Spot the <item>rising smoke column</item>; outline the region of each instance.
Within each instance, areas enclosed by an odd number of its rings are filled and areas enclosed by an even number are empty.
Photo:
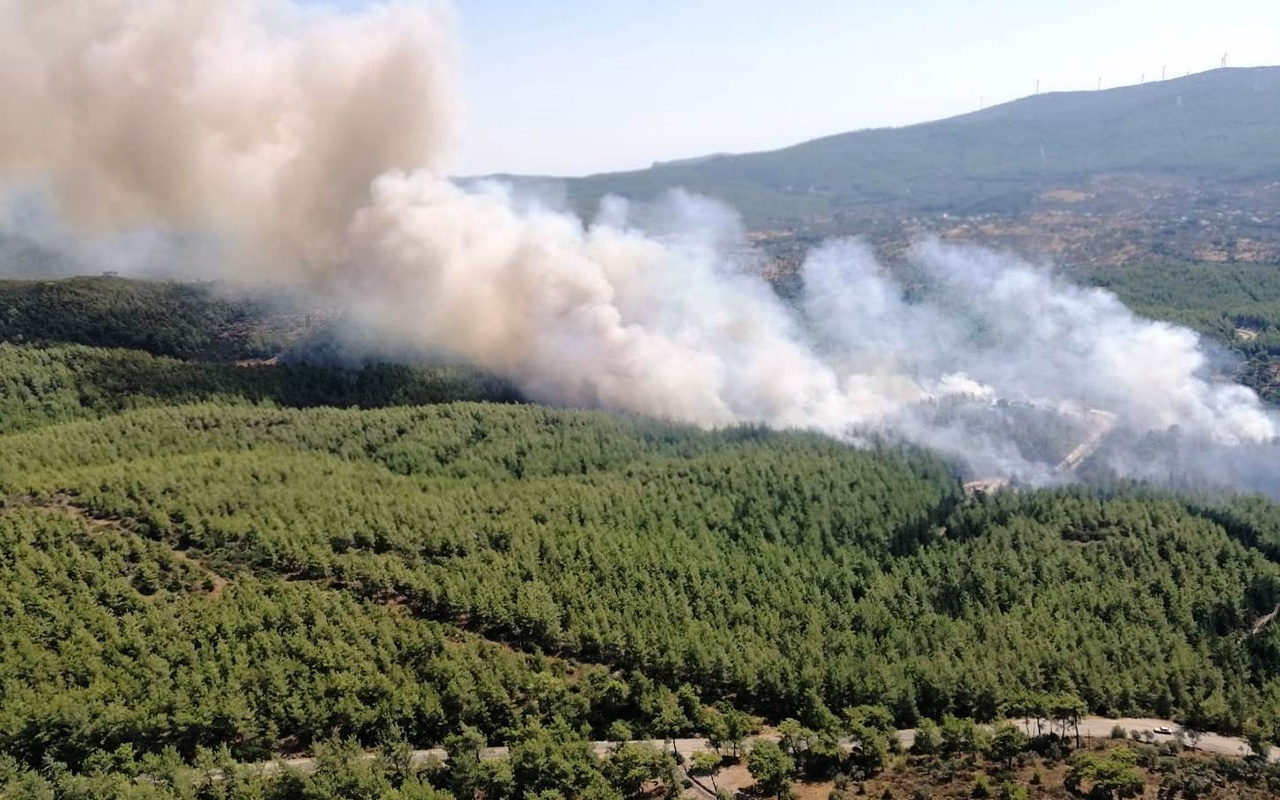
[[[337,268],[344,232],[356,211],[368,201],[371,180],[393,168],[442,171],[453,131],[452,56],[448,11],[435,4],[399,3],[350,16],[313,11],[283,0],[0,0],[0,90],[8,109],[0,118],[0,167],[12,180],[37,179],[49,183],[63,213],[86,231],[157,222],[213,229],[237,239],[255,268],[313,277]]]
[[[227,243],[227,261],[240,275],[343,296],[370,331],[389,344],[441,351],[511,378],[535,399],[635,412],[711,426],[748,422],[812,429],[851,439],[885,432],[942,449],[981,469],[1046,477],[1007,428],[962,427],[930,410],[948,398],[987,408],[997,400],[1072,414],[1099,406],[1137,435],[1177,427],[1194,440],[1226,446],[1272,440],[1277,427],[1251,391],[1212,379],[1198,338],[1186,330],[1137,318],[1108,293],[1074,287],[1006,256],[925,243],[913,255],[938,290],[913,303],[864,246],[843,241],[817,250],[804,266],[805,296],[798,306],[783,304],[742,255],[746,241],[734,214],[713,203],[678,193],[639,217],[621,201],[609,201],[592,223],[512,197],[498,184],[464,189],[445,179],[455,125],[450,12],[438,5],[400,2],[349,15],[309,10],[284,0],[0,0],[0,91],[20,113],[0,116],[0,171],[11,184],[44,184],[69,222],[88,232],[143,226],[198,231]]]

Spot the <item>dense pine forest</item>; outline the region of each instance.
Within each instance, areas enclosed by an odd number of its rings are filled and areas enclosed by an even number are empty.
[[[103,275],[50,281],[34,280],[0,280],[0,342],[74,343],[108,347],[132,348],[171,357],[206,360],[251,358],[268,354],[281,343],[279,337],[269,332],[273,308],[268,298],[226,294],[213,284],[137,281]]]
[[[627,797],[681,790],[683,780],[717,770],[634,745],[597,759],[590,741],[711,737],[732,760],[749,732],[778,729],[780,742],[756,747],[746,759],[762,795],[784,795],[792,775],[839,777],[839,793],[894,767],[895,728],[920,728],[914,759],[1012,769],[1019,758],[1067,758],[1068,729],[1033,740],[973,727],[1010,718],[1149,715],[1177,720],[1189,730],[1244,734],[1260,745],[1280,740],[1280,625],[1264,623],[1280,603],[1280,509],[1260,497],[1180,495],[1124,484],[967,496],[953,467],[929,453],[894,446],[859,451],[813,435],[743,428],[706,432],[650,420],[526,405],[506,383],[456,366],[233,365],[253,353],[222,334],[262,311],[186,288],[112,281],[104,294],[81,283],[0,285],[0,419],[0,797]],[[1140,766],[1177,792],[1200,779],[1137,748],[1073,756],[1068,782],[1118,793]],[[1276,791],[1280,774],[1259,764],[1233,774],[1239,793]],[[314,753],[317,769],[265,775],[242,764]],[[450,761],[411,768],[406,751],[439,746]],[[479,759],[484,746],[509,746],[505,759]]]

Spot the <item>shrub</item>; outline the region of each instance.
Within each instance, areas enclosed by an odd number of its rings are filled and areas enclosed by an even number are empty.
[[[931,720],[926,719],[921,722],[916,732],[912,748],[912,752],[919,755],[932,755],[938,753],[941,747],[941,732],[938,725]]]
[[[1029,794],[1026,788],[1017,785],[1011,782],[1007,782],[1002,785],[999,797],[1003,800],[1029,800]]]

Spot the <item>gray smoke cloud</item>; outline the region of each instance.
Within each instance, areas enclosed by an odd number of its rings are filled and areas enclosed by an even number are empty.
[[[208,280],[227,277],[228,249],[225,242],[197,231],[178,231],[163,227],[132,227],[124,230],[89,236],[68,226],[43,189],[9,189],[6,206],[0,210],[0,277],[45,279],[102,273],[141,278]]]
[[[930,283],[924,297],[911,300],[863,244],[835,241],[814,252],[803,267],[804,297],[784,303],[761,277],[736,215],[718,204],[679,192],[645,209],[610,199],[589,224],[492,182],[462,187],[444,178],[457,117],[450,12],[437,4],[394,2],[352,15],[318,11],[283,0],[0,0],[0,92],[19,113],[0,116],[0,171],[10,183],[42,184],[81,237],[140,229],[171,237],[188,230],[219,243],[220,263],[239,275],[344,297],[364,324],[391,348],[419,347],[465,360],[514,380],[533,399],[653,415],[709,427],[745,423],[817,430],[855,442],[886,434],[935,447],[962,460],[975,475],[1016,475],[1039,482],[1063,479],[1055,465],[1104,421],[1136,443],[1175,429],[1205,453],[1271,451],[1278,422],[1251,391],[1216,377],[1207,352],[1193,332],[1134,316],[1109,293],[1077,287],[1009,256],[925,242],[911,256]],[[1133,448],[1100,452],[1118,473],[1155,478]]]

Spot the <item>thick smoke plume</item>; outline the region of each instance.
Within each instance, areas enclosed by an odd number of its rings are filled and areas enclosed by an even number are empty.
[[[349,15],[305,9],[285,0],[0,0],[0,90],[11,112],[0,117],[0,169],[9,185],[45,186],[65,218],[86,234],[132,229],[194,231],[223,243],[222,258],[242,275],[344,296],[387,344],[442,351],[513,379],[534,399],[642,413],[709,426],[746,423],[814,429],[852,440],[888,433],[956,454],[975,472],[1052,480],[1058,460],[1102,418],[1136,443],[1175,429],[1202,452],[1267,451],[1278,425],[1250,390],[1216,379],[1198,337],[1185,329],[1137,318],[1106,292],[1081,289],[1007,256],[925,242],[913,254],[931,289],[911,302],[865,246],[836,242],[815,251],[803,268],[804,297],[786,303],[759,277],[735,215],[716,204],[680,193],[640,211],[610,200],[592,223],[511,197],[499,184],[464,189],[445,178],[456,116],[449,11],[439,6],[401,2]],[[1147,477],[1150,461],[1103,448],[1118,472]]]

